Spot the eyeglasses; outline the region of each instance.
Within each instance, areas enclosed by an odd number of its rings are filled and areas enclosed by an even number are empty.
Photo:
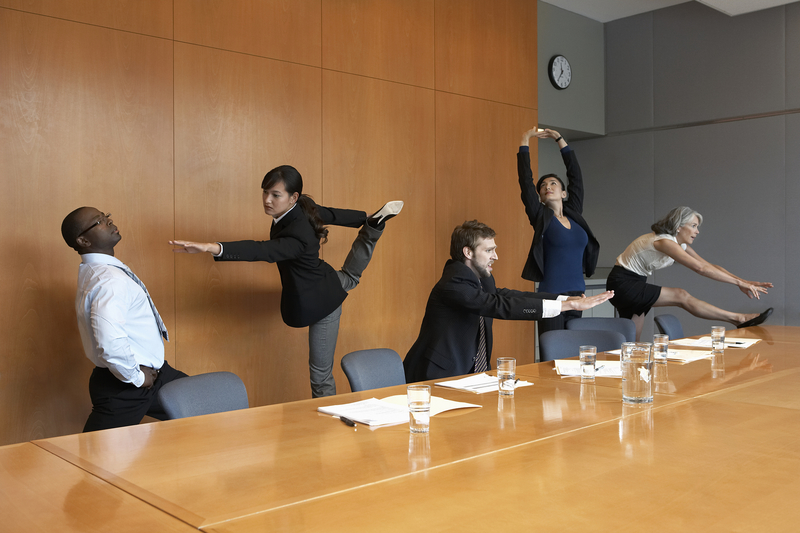
[[[76,239],[89,231],[95,227],[109,220],[111,216],[111,213],[106,213],[108,214],[101,215],[101,217],[93,223],[87,228],[77,235]]]

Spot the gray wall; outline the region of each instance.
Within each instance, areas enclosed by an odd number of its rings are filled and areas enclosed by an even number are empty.
[[[604,33],[603,24],[542,2],[538,2],[538,79],[539,123],[543,125],[558,125],[564,133],[575,130],[601,136],[605,132],[604,85]],[[549,59],[556,54],[564,55],[570,62],[573,76],[571,85],[566,90],[556,90],[546,76]]]
[[[759,312],[771,305],[776,309],[770,324],[800,325],[800,247],[797,236],[800,218],[795,206],[800,196],[800,66],[800,2],[732,18],[698,3],[691,2],[605,24],[606,106],[606,137],[571,142],[586,175],[586,217],[601,243],[600,266],[611,266],[616,256],[638,235],[648,232],[651,223],[677,205],[690,205],[706,217],[693,247],[702,257],[746,279],[772,281],[776,287],[760,301],[750,300],[733,286],[709,280],[677,265],[654,274],[655,284],[682,287],[699,298],[734,312]],[[706,333],[712,324],[675,308],[661,308],[654,312],[678,315],[688,335]],[[546,150],[539,167],[555,164]],[[652,313],[645,333],[652,333]]]

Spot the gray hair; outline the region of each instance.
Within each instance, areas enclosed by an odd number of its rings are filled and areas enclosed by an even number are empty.
[[[686,206],[681,206],[673,209],[662,219],[651,226],[651,230],[657,234],[668,234],[676,237],[680,227],[688,223],[696,216],[698,220],[698,226],[702,224],[703,218],[701,214]]]

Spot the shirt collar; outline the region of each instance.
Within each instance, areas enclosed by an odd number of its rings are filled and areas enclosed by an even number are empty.
[[[274,224],[277,224],[297,206],[296,202],[292,207],[287,210],[284,214],[279,217],[274,219]]]
[[[125,269],[128,268],[127,266],[115,257],[107,254],[99,253],[89,253],[80,255],[83,264],[105,264],[114,266]]]

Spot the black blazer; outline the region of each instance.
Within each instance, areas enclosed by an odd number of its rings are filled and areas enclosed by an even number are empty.
[[[479,316],[484,316],[488,356],[491,361],[492,341],[492,318],[519,320],[536,320],[542,317],[542,299],[555,299],[556,295],[525,292],[495,287],[494,277],[480,278],[467,266],[459,261],[447,260],[442,276],[431,291],[418,338],[405,357],[404,364],[407,383],[467,374],[472,370],[478,347]]]
[[[269,241],[251,241],[222,242],[223,250],[221,257],[214,257],[218,261],[264,261],[277,263],[282,285],[281,312],[284,322],[291,327],[305,327],[317,322],[338,308],[347,296],[335,270],[319,257],[320,243],[310,222],[298,204],[278,223],[271,226]],[[316,206],[323,223],[357,228],[366,222],[366,212]]]
[[[530,162],[530,152],[521,150],[517,155],[519,183],[521,188],[521,195],[529,221],[534,229],[534,238],[522,274],[523,279],[538,282],[543,280],[544,257],[543,242],[543,235],[555,215],[551,209],[541,203],[532,174]],[[584,251],[582,268],[585,275],[590,278],[594,273],[599,255],[599,244],[588,225],[582,216],[584,195],[584,189],[581,170],[574,152],[571,148],[560,152],[566,168],[568,180],[567,190],[568,196],[563,205],[564,214],[577,223],[587,233],[588,242]]]

